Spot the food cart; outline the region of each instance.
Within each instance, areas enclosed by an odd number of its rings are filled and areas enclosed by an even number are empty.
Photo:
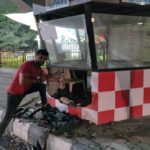
[[[138,0],[68,0],[33,0],[33,9],[38,28],[39,34],[44,47],[49,51],[49,67],[50,73],[65,77],[68,84],[69,92],[76,91],[74,95],[79,99],[79,95],[83,97],[84,101],[88,100],[88,103],[84,105],[67,105],[61,102],[55,95],[59,86],[58,83],[48,83],[48,100],[50,105],[68,113],[90,121],[98,125],[134,118],[139,118],[145,116],[150,115],[150,51],[150,8],[149,1],[145,0],[139,2]],[[82,93],[86,93],[84,98]]]

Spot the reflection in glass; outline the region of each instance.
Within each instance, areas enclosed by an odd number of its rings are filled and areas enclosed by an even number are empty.
[[[150,41],[149,43],[150,35],[150,18],[148,17],[127,16],[119,15],[99,14],[92,14],[95,19],[93,23],[94,28],[95,42],[97,58],[99,69],[120,68],[141,67],[143,67],[150,66]]]
[[[90,69],[91,67],[91,61],[89,51],[87,33],[85,23],[85,19],[84,15],[78,15],[80,16],[76,16],[58,19],[44,22],[38,24],[39,29],[42,37],[50,54],[50,58],[51,64],[57,67],[57,66],[74,68],[81,69]]]

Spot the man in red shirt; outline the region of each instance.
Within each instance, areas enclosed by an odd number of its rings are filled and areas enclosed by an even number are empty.
[[[18,69],[11,83],[8,88],[7,93],[7,106],[5,114],[2,116],[0,126],[0,135],[1,137],[12,117],[15,113],[17,108],[21,102],[25,95],[38,91],[39,91],[43,107],[47,105],[46,89],[46,85],[42,82],[45,81],[46,77],[43,73],[41,66],[44,64],[48,57],[48,53],[45,49],[41,49],[37,51],[35,58],[35,60],[28,61],[22,64]]]

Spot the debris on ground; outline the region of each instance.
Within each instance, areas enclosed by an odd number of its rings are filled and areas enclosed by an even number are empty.
[[[33,146],[30,145],[25,142],[19,138],[13,135],[8,134],[10,133],[5,132],[4,134],[0,139],[0,150],[33,150]]]
[[[16,117],[20,118],[22,122],[23,121],[36,122],[38,125],[49,129],[49,132],[54,134],[57,136],[65,136],[65,137],[73,139],[79,143],[80,143],[86,147],[88,145],[83,143],[85,142],[83,141],[90,141],[94,143],[103,149],[111,148],[120,150],[120,146],[126,148],[126,150],[131,149],[149,150],[150,148],[150,117],[137,119],[132,119],[124,121],[106,124],[104,125],[98,126],[95,124],[85,120],[82,120],[76,117],[72,116],[71,116],[65,112],[61,112],[56,108],[49,106],[43,109],[40,105],[37,105],[34,109],[29,107],[23,108],[19,108],[16,112]]]
[[[36,122],[39,126],[43,126],[49,129],[51,133],[53,133],[56,135],[75,135],[74,131],[75,131],[76,127],[77,129],[81,123],[81,119],[77,118],[78,117],[71,116],[65,112],[61,112],[56,108],[50,107],[52,106],[48,106],[43,109],[42,107],[38,107],[35,109],[29,108],[31,107],[23,108],[18,108],[16,112],[15,118],[20,118],[22,121],[27,120],[25,121]]]

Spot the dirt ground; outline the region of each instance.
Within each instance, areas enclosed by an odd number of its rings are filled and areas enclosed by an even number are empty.
[[[112,147],[108,144],[116,143],[118,144],[117,146],[115,145],[114,149],[124,150],[125,148],[131,150],[150,150],[150,116],[148,117],[146,117],[138,119],[124,121],[112,123],[106,125],[98,126],[94,124],[91,123],[91,124],[86,121],[75,131],[76,133],[76,137],[80,138],[79,139],[83,138],[90,139],[90,141],[97,143],[98,143],[101,145],[102,149],[106,149]],[[115,148],[119,146],[122,146],[119,148]],[[104,144],[109,143],[106,145]]]

